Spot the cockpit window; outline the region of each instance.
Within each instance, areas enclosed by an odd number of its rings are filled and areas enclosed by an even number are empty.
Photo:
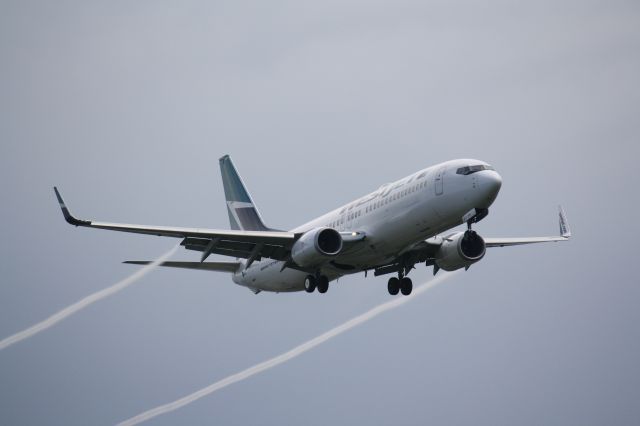
[[[488,165],[471,165],[473,166],[460,167],[462,168],[457,169],[456,174],[467,175],[477,172],[485,170],[495,170],[492,166]]]

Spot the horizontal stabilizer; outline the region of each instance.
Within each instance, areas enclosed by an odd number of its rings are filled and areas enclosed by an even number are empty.
[[[239,262],[194,262],[172,261],[167,261],[158,265],[160,266],[189,269],[194,269],[211,271],[230,272],[235,272],[240,267],[241,263]],[[124,264],[147,265],[153,262],[150,261],[125,261]]]

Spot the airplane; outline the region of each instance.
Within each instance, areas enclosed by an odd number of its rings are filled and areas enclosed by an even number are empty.
[[[54,191],[65,219],[70,225],[126,232],[180,238],[185,249],[201,253],[200,260],[195,262],[165,261],[160,266],[230,273],[234,283],[248,288],[256,294],[262,291],[279,292],[300,291],[326,293],[330,282],[349,274],[372,271],[375,276],[394,274],[386,283],[389,294],[411,295],[413,286],[408,274],[420,263],[433,267],[434,276],[439,270],[452,271],[469,267],[483,258],[487,248],[569,240],[571,234],[564,210],[559,206],[560,236],[516,238],[483,238],[471,226],[486,217],[501,188],[502,178],[492,166],[485,162],[472,159],[458,159],[441,163],[419,171],[394,182],[382,185],[376,190],[289,231],[273,229],[266,226],[242,179],[229,156],[225,154],[219,161],[231,230],[121,224],[78,219],[71,214],[55,186]],[[233,261],[204,261],[212,254],[234,257]],[[452,228],[467,224],[466,231],[452,232]],[[144,265],[151,261],[126,261],[127,264]]]

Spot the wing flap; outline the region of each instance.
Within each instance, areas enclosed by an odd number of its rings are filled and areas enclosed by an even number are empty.
[[[237,257],[246,259],[250,257],[254,249],[256,244],[245,242],[240,242],[222,239],[217,242],[214,247],[208,248],[209,240],[207,239],[187,237],[181,244],[188,250],[203,252],[208,251],[213,254]],[[286,260],[289,254],[287,249],[284,245],[263,244],[259,249],[258,258],[264,257],[276,260]]]

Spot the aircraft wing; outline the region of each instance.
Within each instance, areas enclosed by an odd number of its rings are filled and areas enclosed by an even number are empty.
[[[427,264],[434,264],[434,257],[442,244],[449,237],[445,236],[435,236],[418,243],[404,252],[391,262],[385,265],[378,265],[371,268],[375,270],[375,275],[381,275],[404,270],[405,273],[412,269],[414,264],[422,262],[427,262]],[[483,238],[485,242],[486,247],[500,247],[549,242],[558,242],[570,240],[571,232],[563,209],[560,205],[559,210],[559,220],[560,236],[536,237],[506,238]]]
[[[563,207],[559,206],[559,222],[560,236],[536,237],[510,238],[483,238],[487,247],[500,247],[530,244],[549,242],[555,242],[566,241],[571,237],[571,233]]]
[[[569,237],[553,237],[532,237],[510,238],[484,238],[485,243],[487,247],[502,247],[520,245],[540,243],[549,242],[556,242],[565,241],[569,239]]]
[[[182,245],[189,250],[203,251],[201,261],[203,261],[212,253],[248,259],[252,262],[264,257],[280,260],[287,260],[290,249],[297,238],[296,234],[290,232],[272,231],[257,231],[227,230],[175,227],[126,224],[102,222],[78,219],[72,215],[63,200],[58,190],[54,186],[54,190],[64,217],[70,225],[133,233],[181,238],[183,238]]]

